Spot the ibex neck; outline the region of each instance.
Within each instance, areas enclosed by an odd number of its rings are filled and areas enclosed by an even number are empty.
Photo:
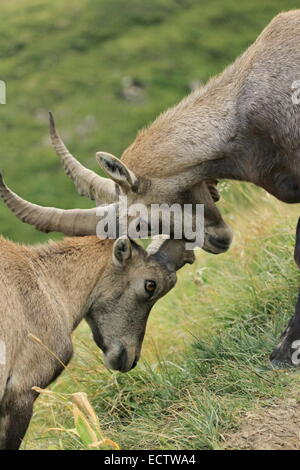
[[[177,105],[161,115],[147,128],[140,133],[133,144],[123,154],[122,161],[138,175],[142,177],[163,178],[179,174],[206,161],[220,158],[226,147],[226,143],[236,131],[236,90],[232,78],[232,72],[228,70],[228,75],[223,75],[212,80],[205,86],[191,94]]]
[[[54,296],[58,304],[58,308],[62,307],[62,309],[68,317],[70,328],[72,331],[83,318],[89,307],[90,296],[95,287],[96,283],[100,282],[101,275],[106,265],[110,251],[111,240],[101,240],[95,237],[88,237],[68,238],[60,242],[51,242],[36,248],[35,251],[34,263],[37,264],[42,276],[48,284],[48,294]]]

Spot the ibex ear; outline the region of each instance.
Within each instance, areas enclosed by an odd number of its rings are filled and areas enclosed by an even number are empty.
[[[125,237],[120,237],[120,238],[116,240],[113,246],[113,252],[112,254],[113,262],[116,266],[120,267],[125,266],[129,259],[131,258],[132,254],[132,248],[131,243],[129,239]]]
[[[186,246],[186,240],[164,239],[159,238],[152,241],[147,250],[148,255],[152,255],[160,261],[166,266],[168,270],[172,271],[176,271],[182,267],[187,263],[192,264],[195,260],[195,256],[193,250],[187,250],[185,244]]]
[[[295,261],[299,268],[300,268],[300,217],[298,220],[296,231],[296,240],[295,244],[294,255]]]
[[[111,179],[121,186],[125,187],[125,189],[134,189],[136,190],[138,182],[137,178],[134,173],[130,170],[116,157],[108,153],[103,152],[99,152],[96,154],[96,158],[100,166]]]

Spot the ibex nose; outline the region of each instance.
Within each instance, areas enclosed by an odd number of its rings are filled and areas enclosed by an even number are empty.
[[[231,244],[233,237],[233,233],[230,227],[224,223],[213,225],[207,225],[205,229],[205,233],[204,244],[202,248],[206,251],[216,254],[222,253],[228,250]]]
[[[106,367],[110,369],[117,370],[124,373],[129,371],[133,369],[136,365],[138,361],[135,355],[132,355],[132,351],[127,351],[126,347],[120,343],[116,343],[112,347],[108,349],[107,353],[105,355],[105,363]]]
[[[211,236],[208,239],[209,243],[215,248],[216,248],[217,252],[219,253],[227,251],[229,248],[231,243],[231,239],[226,238],[222,239]]]

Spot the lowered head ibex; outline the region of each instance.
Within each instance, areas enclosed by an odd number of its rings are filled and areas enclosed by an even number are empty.
[[[46,387],[59,375],[72,356],[71,333],[84,317],[90,326],[96,343],[104,353],[106,367],[125,372],[135,367],[139,358],[149,312],[157,300],[168,292],[176,284],[176,271],[186,263],[192,263],[194,259],[193,251],[185,251],[184,242],[179,240],[154,240],[146,250],[127,238],[121,238],[115,241],[108,239],[102,240],[94,236],[67,239],[35,247],[19,246],[0,237],[1,264],[0,269],[0,289],[1,295],[0,318],[0,424],[0,448],[12,449],[18,448],[31,418],[33,403],[38,394],[31,387]],[[14,198],[0,179],[0,193],[2,198]],[[16,212],[19,201],[15,199]]]
[[[300,9],[277,15],[249,49],[222,73],[191,94],[177,105],[159,116],[154,123],[140,133],[133,144],[124,152],[120,160],[106,153],[100,152],[96,156],[102,168],[113,180],[104,179],[80,165],[67,150],[55,131],[53,123],[51,132],[54,145],[67,171],[74,181],[80,193],[88,196],[100,203],[104,201],[111,203],[115,202],[120,192],[127,195],[129,203],[142,202],[148,207],[154,203],[205,203],[205,249],[217,253],[229,248],[232,235],[222,219],[211,197],[216,195],[213,186],[211,195],[204,181],[213,181],[217,178],[226,178],[251,182],[262,187],[281,200],[287,202],[300,202],[300,101],[296,87],[300,82]],[[67,230],[75,233],[82,230],[92,230],[90,212],[81,212],[81,221],[77,218],[77,225],[72,225],[76,214],[68,213],[70,223]],[[62,212],[52,211],[53,221],[49,230],[54,230],[60,225],[56,215]]]

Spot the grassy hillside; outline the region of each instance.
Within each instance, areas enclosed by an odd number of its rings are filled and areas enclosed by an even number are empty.
[[[81,389],[86,391],[96,410],[105,432],[124,448],[221,448],[223,434],[236,426],[240,412],[260,402],[267,403],[297,380],[296,374],[269,371],[266,360],[286,319],[292,312],[297,290],[297,273],[292,261],[293,235],[298,208],[285,206],[248,185],[223,185],[221,206],[236,233],[235,244],[229,253],[216,257],[199,252],[197,264],[183,269],[176,289],[158,304],[151,316],[141,365],[128,375],[113,374],[103,369],[100,351],[92,344],[88,328],[83,324],[75,335],[76,353],[69,374],[65,373],[52,388],[55,394],[41,397],[35,409],[35,415],[23,448],[81,448],[79,442],[65,435],[47,431],[51,427],[72,427],[68,394]],[[47,134],[47,110],[53,110],[59,128],[67,144],[86,166],[98,171],[94,156],[97,149],[119,154],[133,139],[138,129],[150,122],[157,114],[183,97],[193,80],[205,81],[212,75],[219,72],[249,45],[275,14],[282,10],[284,4],[278,0],[244,2],[213,0],[75,0],[69,2],[38,0],[1,0],[0,79],[7,82],[7,105],[0,105],[1,150],[0,165],[8,184],[20,194],[37,203],[62,207],[89,207],[92,203],[78,197],[71,183],[64,174],[50,146]],[[1,233],[17,241],[34,242],[46,240],[46,236],[18,222],[1,203],[0,218]],[[143,85],[140,99],[130,101],[121,94],[125,77],[130,77]],[[298,1],[286,0],[284,10],[298,7]]]
[[[78,391],[86,392],[97,413],[104,435],[118,443],[122,449],[219,449],[223,447],[226,436],[238,428],[240,417],[258,406],[270,406],[280,397],[299,388],[299,376],[296,371],[275,371],[270,368],[268,358],[294,309],[299,283],[299,274],[292,260],[294,239],[293,232],[299,212],[296,208],[287,208],[270,197],[254,197],[255,208],[232,215],[232,222],[236,235],[234,246],[229,253],[215,257],[199,252],[196,263],[191,267],[185,267],[180,273],[177,287],[158,303],[151,314],[140,363],[131,373],[125,375],[108,371],[102,366],[101,354],[93,343],[87,326],[83,324],[74,334],[75,356],[70,367],[51,388],[51,394],[42,394],[35,409],[35,414],[23,445],[23,449],[86,449],[82,441],[63,430],[74,428],[70,402],[71,394]]]
[[[249,45],[274,15],[282,9],[282,2],[274,0],[244,2],[213,0],[129,0],[76,0],[66,3],[59,0],[6,0],[1,2],[0,56],[1,60],[0,78],[7,82],[7,104],[0,106],[1,151],[0,164],[8,183],[24,196],[42,204],[57,205],[67,208],[77,206],[86,207],[91,203],[78,198],[71,184],[65,177],[49,144],[47,126],[47,110],[53,110],[65,141],[85,165],[97,170],[94,154],[98,150],[105,150],[119,155],[133,139],[137,131],[168,106],[175,103],[189,91],[189,83],[193,80],[205,81],[212,75],[219,72]],[[46,237],[19,223],[5,208],[1,207],[1,232],[17,241],[43,241]],[[127,75],[144,85],[142,101],[130,102],[121,97],[122,81]],[[285,1],[285,9],[297,7],[297,1]]]

